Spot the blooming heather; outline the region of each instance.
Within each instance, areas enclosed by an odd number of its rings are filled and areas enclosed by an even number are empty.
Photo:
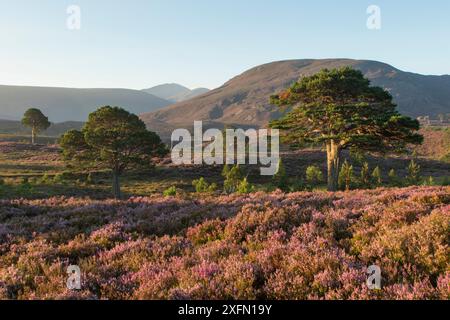
[[[0,200],[0,299],[450,299],[450,187],[413,187],[405,189],[382,189],[341,193],[257,193],[246,195],[186,197],[154,197],[98,201],[85,198],[52,198],[40,200]],[[380,266],[382,273],[382,290],[369,290],[366,284],[366,268],[374,264]],[[68,265],[78,265],[82,273],[82,291],[70,291],[66,287]]]

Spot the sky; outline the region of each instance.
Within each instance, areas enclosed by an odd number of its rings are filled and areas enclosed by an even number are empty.
[[[426,74],[450,74],[450,0],[413,1],[407,0],[344,0],[308,0],[121,0],[0,0],[0,84],[92,88],[124,88],[141,89],[164,83],[179,83],[191,88],[200,87],[214,88],[252,67],[278,60],[313,58],[350,58],[376,60],[388,63],[402,70]],[[367,27],[368,14],[367,9],[371,4],[380,7],[381,29],[373,31]],[[74,17],[66,12],[69,5],[78,5],[81,15],[79,31],[67,28],[67,20]]]

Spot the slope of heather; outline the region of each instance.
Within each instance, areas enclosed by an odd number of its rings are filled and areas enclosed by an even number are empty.
[[[221,196],[194,198],[132,198],[126,201],[105,200],[101,201],[73,198],[53,198],[42,200],[0,200],[0,299],[39,299],[62,298],[117,299],[402,299],[448,299],[450,295],[449,249],[450,219],[450,187],[413,187],[406,189],[383,189],[342,193],[258,193],[245,196]],[[67,265],[77,264],[82,270],[82,290],[78,292],[65,289]],[[366,285],[366,267],[375,264],[380,265],[383,274],[382,291],[370,291]]]
[[[425,139],[424,143],[416,148],[418,155],[447,162],[450,162],[450,127],[446,128],[425,128],[421,130],[421,134],[423,135]]]
[[[200,120],[219,123],[246,125],[263,126],[270,120],[280,115],[269,103],[269,96],[286,88],[301,77],[311,75],[325,68],[333,68],[345,66],[351,66],[362,71],[374,84],[385,88],[393,94],[401,112],[414,117],[422,115],[434,116],[440,113],[450,113],[450,76],[427,76],[401,71],[389,65],[380,62],[372,61],[341,59],[328,59],[324,60],[295,60],[275,62],[256,67],[232,79],[221,87],[193,99],[172,105],[152,113],[141,115],[150,128],[155,123],[165,122],[169,126],[184,126],[192,124],[194,120]]]
[[[54,122],[77,121],[85,121],[88,115],[99,107],[107,105],[120,106],[135,114],[153,111],[170,104],[170,102],[144,92],[136,90],[120,89],[82,89],[62,88],[40,87],[6,86],[0,85],[0,110],[1,118],[11,120],[19,120],[27,109],[31,107],[35,107],[39,108],[48,116],[50,121]]]

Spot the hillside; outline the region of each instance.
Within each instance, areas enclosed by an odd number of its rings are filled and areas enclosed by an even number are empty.
[[[40,87],[10,86],[6,86],[0,85],[0,119],[19,120],[27,109],[31,107],[35,107],[39,108],[48,116],[50,121],[54,122],[75,121],[85,121],[89,113],[96,110],[98,107],[106,105],[120,106],[135,114],[153,111],[170,104],[170,102],[147,93],[138,90],[118,89],[83,89]]]
[[[333,68],[345,66],[351,66],[362,71],[372,81],[373,85],[382,86],[391,92],[402,113],[415,117],[422,115],[436,116],[438,113],[450,113],[450,76],[428,76],[401,71],[389,65],[380,62],[372,61],[341,59],[327,59],[325,60],[295,60],[275,62],[255,67],[232,79],[220,87],[193,99],[172,105],[152,113],[143,114],[142,119],[151,127],[164,127],[168,130],[178,126],[189,126],[196,120],[201,120],[209,122],[245,125],[264,126],[270,120],[279,115],[278,111],[269,104],[269,96],[288,87],[301,77],[311,75],[325,68]]]
[[[425,128],[421,130],[421,134],[424,136],[425,140],[423,144],[415,148],[418,155],[432,159],[448,162],[450,163],[450,128]]]
[[[165,84],[142,90],[145,92],[166,100],[173,102],[173,103],[185,101],[208,92],[210,90],[205,88],[190,89],[181,85],[173,83],[174,84]]]
[[[58,137],[63,134],[69,130],[74,129],[78,130],[82,128],[84,122],[68,121],[67,122],[57,123],[52,123],[50,127],[46,130],[40,133],[41,136]],[[26,135],[30,135],[30,129],[23,126],[20,121],[4,120],[0,120],[0,134]]]

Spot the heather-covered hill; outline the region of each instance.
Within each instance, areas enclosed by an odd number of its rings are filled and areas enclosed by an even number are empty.
[[[425,137],[425,142],[421,145],[416,147],[417,153],[422,156],[443,161],[450,162],[450,127],[445,128],[425,128],[421,130],[421,134]]]
[[[373,85],[382,86],[391,92],[402,113],[415,117],[423,115],[435,116],[441,113],[450,113],[450,76],[428,76],[401,71],[390,65],[375,61],[340,59],[327,59],[323,60],[294,60],[275,62],[255,67],[232,79],[220,87],[198,97],[166,107],[155,112],[143,114],[142,118],[150,128],[156,127],[161,134],[163,127],[160,123],[165,123],[169,131],[174,127],[186,127],[192,125],[195,120],[201,120],[208,122],[241,125],[266,126],[269,120],[279,116],[279,112],[269,104],[269,97],[277,92],[286,88],[301,77],[314,74],[325,68],[330,69],[345,66],[351,66],[362,71],[371,81]]]
[[[77,198],[52,198],[41,200],[0,200],[0,299],[40,299],[63,298],[124,299],[448,299],[450,295],[449,250],[450,218],[450,187],[412,187],[405,189],[383,189],[336,193],[259,193],[243,196],[161,197],[137,198],[121,201],[111,200],[99,201]],[[66,290],[66,267],[77,264],[82,272],[82,290],[78,292]],[[370,291],[366,284],[366,268],[374,264],[380,266],[382,273],[382,290]]]

